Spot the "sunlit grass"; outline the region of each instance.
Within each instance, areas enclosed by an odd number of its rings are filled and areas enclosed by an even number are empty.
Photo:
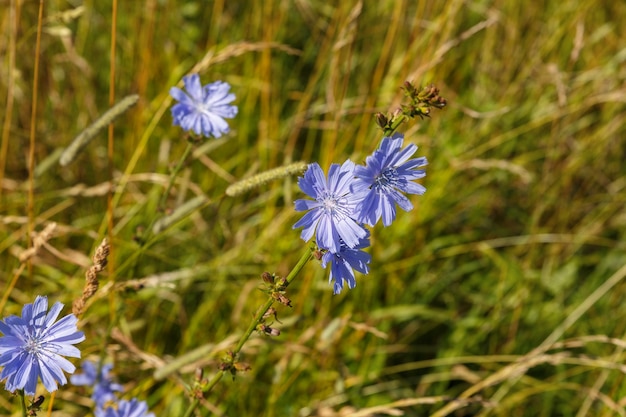
[[[241,358],[252,370],[223,378],[200,406],[198,415],[381,415],[399,410],[410,416],[448,415],[547,416],[624,415],[624,302],[625,159],[626,93],[625,5],[620,2],[487,2],[163,1],[119,2],[116,50],[116,98],[138,93],[139,103],[115,121],[113,168],[113,236],[109,270],[80,323],[88,339],[80,345],[84,357],[108,356],[128,395],[144,399],[157,416],[181,415],[189,404],[188,389],[199,366],[210,377],[265,299],[259,275],[265,270],[286,276],[306,246],[292,226],[298,217],[292,202],[302,196],[292,176],[230,198],[223,194],[237,180],[296,161],[317,162],[324,168],[349,157],[361,163],[381,140],[372,115],[393,110],[402,102],[401,83],[436,84],[450,105],[425,120],[404,126],[406,140],[419,146],[418,154],[428,156],[425,196],[411,198],[416,210],[400,214],[392,227],[373,230],[371,274],[357,277],[357,288],[333,297],[326,270],[311,262],[287,291],[294,308],[279,307],[279,338],[255,336],[244,347]],[[51,220],[58,224],[53,237],[21,274],[1,313],[4,318],[40,294],[69,305],[80,296],[92,253],[106,234],[109,169],[104,131],[67,167],[51,164],[34,178],[34,221],[28,221],[28,146],[30,133],[37,10],[33,2],[21,5],[16,32],[11,32],[13,2],[2,11],[0,96],[4,97],[0,217],[3,294],[13,278],[30,228],[40,232]],[[52,0],[44,5],[34,157],[38,167],[108,109],[111,3],[91,0],[78,7]],[[198,146],[176,180],[164,214],[157,208],[172,169],[187,146],[182,132],[171,124],[169,88],[190,72],[199,71],[203,82],[229,81],[240,108],[229,137]],[[88,394],[68,384],[55,395],[53,415],[82,416],[90,409]],[[207,203],[140,245],[150,223],[197,197]],[[0,395],[0,414],[16,413],[15,401],[8,393]],[[172,373],[154,375],[170,362],[189,359]]]

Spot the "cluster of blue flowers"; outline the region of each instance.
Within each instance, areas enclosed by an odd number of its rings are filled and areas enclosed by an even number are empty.
[[[315,236],[317,246],[325,252],[322,258],[322,267],[331,266],[328,282],[333,282],[334,294],[342,292],[345,281],[350,289],[356,286],[354,270],[367,275],[371,256],[362,250],[370,245],[369,232],[363,225],[375,226],[382,218],[383,226],[389,226],[396,219],[396,205],[406,211],[412,210],[413,206],[404,193],[423,195],[426,189],[421,185],[411,181],[425,177],[425,170],[419,169],[428,163],[425,157],[410,159],[417,150],[417,145],[411,144],[402,149],[404,137],[397,132],[390,137],[384,137],[380,146],[373,154],[367,157],[365,166],[356,165],[349,159],[341,165],[332,163],[327,179],[318,163],[311,164],[298,183],[302,191],[314,200],[295,200],[295,210],[308,212],[295,224],[294,228],[302,227],[301,238],[306,241]]]
[[[396,205],[406,211],[413,210],[413,205],[403,193],[422,195],[426,188],[412,181],[425,177],[425,170],[419,169],[428,163],[425,157],[411,158],[418,148],[413,143],[403,148],[403,134],[396,133],[389,137],[384,137],[379,148],[367,157],[365,166],[355,165],[350,159],[340,165],[332,163],[327,178],[318,163],[311,163],[298,183],[302,191],[314,200],[295,200],[295,210],[307,212],[293,227],[302,227],[301,238],[307,241],[315,235],[317,245],[324,253],[321,260],[324,268],[330,264],[329,282],[334,282],[334,294],[340,293],[346,282],[351,289],[356,285],[354,270],[367,275],[371,256],[362,250],[370,245],[369,232],[364,226],[368,225],[372,227],[381,220],[384,226],[390,226],[396,217]],[[218,137],[230,130],[224,118],[233,118],[237,112],[237,107],[230,104],[236,97],[229,93],[230,85],[220,81],[202,86],[196,73],[183,78],[188,94],[173,86],[169,93],[179,102],[171,108],[174,124],[200,135]],[[438,96],[438,89],[427,89],[428,94]],[[416,89],[411,95],[418,96]]]
[[[147,404],[134,398],[130,400],[119,400],[116,395],[116,392],[123,392],[123,387],[119,384],[114,382],[109,373],[112,368],[112,364],[105,364],[101,366],[90,361],[83,361],[82,366],[83,374],[73,375],[70,379],[72,384],[76,385],[93,387],[92,399],[95,401],[95,417],[154,417],[154,413],[149,413]]]
[[[7,391],[23,390],[26,394],[34,397],[39,379],[43,382],[45,389],[49,392],[57,391],[59,384],[64,386],[67,382],[64,372],[72,374],[77,368],[64,357],[81,358],[80,350],[73,345],[85,340],[84,334],[77,329],[77,317],[71,313],[57,321],[64,304],[56,302],[48,312],[48,297],[37,296],[34,303],[23,305],[21,317],[11,315],[0,322],[0,366],[4,367],[0,375],[0,380],[6,380],[5,387]],[[94,387],[93,399],[96,403],[96,417],[154,417],[153,413],[148,413],[146,403],[135,400],[117,402],[114,392],[123,390],[121,385],[114,383],[108,375],[111,367],[107,365],[103,366],[99,375],[94,364],[86,361],[83,365],[84,374],[71,376],[71,382],[76,385],[89,385]]]
[[[356,286],[354,270],[367,275],[371,256],[362,250],[370,245],[370,232],[365,226],[374,227],[381,219],[384,226],[390,226],[396,217],[396,205],[407,212],[414,207],[404,194],[424,194],[424,186],[412,181],[425,177],[426,157],[412,158],[418,147],[412,144],[403,148],[404,135],[396,133],[389,137],[384,137],[379,148],[366,158],[366,165],[357,165],[349,160],[340,165],[332,163],[327,177],[317,162],[310,164],[298,183],[302,191],[312,199],[295,200],[295,210],[307,212],[293,227],[302,229],[301,238],[308,242],[314,235],[317,247],[322,251],[321,262],[323,267],[330,265],[329,282],[333,282],[334,294],[341,293],[346,282],[350,289]],[[73,313],[57,321],[64,304],[56,302],[48,312],[48,297],[38,296],[34,302],[23,307],[21,317],[10,316],[0,322],[0,381],[4,380],[7,391],[23,390],[25,394],[34,396],[40,378],[48,393],[67,383],[64,372],[72,374],[76,367],[64,357],[81,358],[80,351],[73,345],[85,340],[84,333],[77,330],[77,318]],[[175,125],[199,135],[218,138],[230,131],[225,119],[234,117],[239,109],[230,103],[235,99],[227,83],[219,81],[202,86],[196,73],[183,78],[187,92],[175,87],[170,90],[171,96],[178,101],[171,109]],[[115,394],[124,388],[110,377],[111,365],[98,365],[86,360],[82,365],[83,373],[70,377],[73,384],[93,387],[96,417],[155,417],[148,410],[147,403],[135,399],[119,400]],[[420,93],[409,84],[410,95],[416,97],[417,103],[432,101],[436,107],[444,107],[445,101],[438,96],[437,88],[431,87]],[[394,120],[379,116],[379,126],[394,131]],[[409,116],[428,114],[423,108],[410,108]]]
[[[123,387],[119,384],[114,382],[109,374],[112,368],[112,364],[105,364],[100,367],[100,372],[98,372],[98,367],[94,362],[88,361],[83,361],[82,366],[83,374],[72,375],[70,378],[71,384],[79,386],[88,386],[93,387],[93,391],[92,398],[96,404],[96,408],[103,408],[106,404],[118,400],[114,392],[123,392]]]
[[[148,412],[148,406],[144,401],[140,401],[134,398],[130,400],[119,400],[115,392],[122,392],[124,388],[113,380],[109,373],[114,365],[108,364],[100,366],[100,371],[98,371],[98,364],[90,361],[84,361],[82,365],[83,373],[71,376],[70,381],[75,385],[82,385],[94,388],[91,398],[96,404],[95,413],[96,417],[154,417],[154,414]]]
[[[148,412],[148,408],[146,403],[133,398],[130,400],[121,400],[114,406],[109,407],[105,409],[96,410],[95,417],[154,417],[154,414]]]

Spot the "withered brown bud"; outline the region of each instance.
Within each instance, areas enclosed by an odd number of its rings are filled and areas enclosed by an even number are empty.
[[[411,98],[414,98],[418,95],[417,90],[414,85],[410,82],[409,81],[405,81],[403,85],[403,89],[405,90],[406,97],[407,96]]]
[[[435,107],[442,108],[446,106],[447,104],[447,100],[444,98],[439,96],[435,96],[431,101],[431,104]]]
[[[219,370],[222,371],[226,371],[230,370],[233,366],[233,363],[229,362],[221,362],[218,367]]]
[[[287,306],[292,307],[290,299],[288,299],[285,295],[281,293],[276,292],[272,294],[273,298],[275,299],[282,304]]]
[[[200,400],[204,398],[204,395],[202,389],[199,387],[197,387],[191,391],[191,397],[196,399]]]
[[[387,127],[389,121],[387,117],[382,113],[378,112],[380,113],[376,113],[375,118],[377,125],[383,129]]]
[[[238,362],[234,364],[235,369],[238,371],[248,371],[252,368],[251,367],[249,364],[241,362]]]
[[[273,307],[271,307],[264,313],[263,318],[264,319],[268,318],[272,316],[276,319],[277,312],[275,308]]]
[[[264,282],[270,284],[274,284],[274,276],[268,272],[263,272],[262,274],[262,278]]]
[[[279,329],[273,328],[264,324],[260,324],[258,329],[267,335],[272,336],[278,336],[280,335],[280,331]]]

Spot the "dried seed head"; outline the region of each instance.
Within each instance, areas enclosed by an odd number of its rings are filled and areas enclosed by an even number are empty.
[[[105,237],[96,250],[93,259],[94,264],[85,272],[86,280],[82,296],[78,299],[74,301],[72,311],[74,315],[78,317],[83,314],[87,300],[95,294],[99,287],[99,283],[97,274],[103,270],[107,264],[107,259],[110,253],[110,246],[107,239]]]

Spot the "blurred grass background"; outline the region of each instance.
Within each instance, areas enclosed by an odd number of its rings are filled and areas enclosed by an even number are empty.
[[[195,1],[147,0],[118,3],[115,94],[117,99],[135,92],[140,102],[115,123],[113,168],[116,187],[111,268],[80,324],[88,339],[80,345],[84,357],[107,356],[128,394],[146,400],[157,416],[180,415],[189,402],[185,390],[198,366],[211,375],[266,296],[259,290],[263,270],[287,275],[306,246],[291,227],[298,217],[291,202],[301,196],[293,177],[234,198],[222,198],[225,188],[234,181],[293,161],[319,162],[324,168],[349,157],[360,163],[376,146],[381,137],[372,114],[394,110],[402,100],[401,83],[436,84],[450,105],[427,120],[404,126],[406,136],[428,159],[425,196],[411,198],[417,209],[400,215],[392,227],[373,230],[371,274],[357,277],[357,288],[333,297],[326,272],[313,262],[288,290],[294,308],[279,308],[279,338],[253,336],[240,357],[252,370],[223,380],[203,403],[197,415],[249,416],[422,415],[487,416],[626,416],[624,267],[625,200],[626,3],[564,0],[559,2],[489,1]],[[112,5],[110,1],[45,1],[35,121],[35,158],[38,168],[108,108]],[[1,316],[16,313],[39,293],[69,305],[80,295],[90,256],[105,234],[109,174],[105,131],[70,165],[41,168],[35,180],[34,230],[57,221],[56,233],[13,287]],[[2,124],[0,230],[0,281],[4,292],[19,265],[18,254],[27,247],[28,146],[30,133],[38,7],[35,2],[3,1],[0,16]],[[136,238],[153,220],[171,168],[187,146],[180,130],[172,126],[168,90],[195,67],[204,83],[222,79],[232,84],[239,110],[229,137],[199,146],[177,181],[167,205],[170,211],[197,195],[213,202],[158,235],[154,244],[141,248]],[[81,416],[89,413],[89,393],[68,384],[56,394],[54,416]],[[156,370],[198,348],[202,354],[172,374],[155,376]],[[16,413],[15,400],[6,392],[0,398],[0,414]]]

